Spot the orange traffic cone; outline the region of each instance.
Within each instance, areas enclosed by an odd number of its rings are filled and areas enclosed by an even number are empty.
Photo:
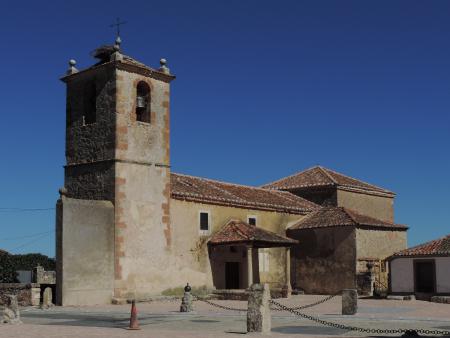
[[[137,317],[137,311],[135,303],[135,300],[132,300],[131,314],[130,317],[130,324],[128,328],[126,329],[131,330],[140,330],[140,329]]]

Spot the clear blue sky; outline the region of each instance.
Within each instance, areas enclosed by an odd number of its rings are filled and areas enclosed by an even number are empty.
[[[18,1],[2,3],[0,88],[1,208],[53,208],[58,195],[56,190],[63,185],[65,108],[65,87],[58,79],[66,71],[69,58],[77,59],[79,69],[90,65],[95,61],[88,55],[96,46],[114,41],[114,30],[108,27],[118,15],[128,23],[122,29],[123,51],[150,66],[157,66],[161,57],[167,58],[169,67],[178,77],[172,84],[171,154],[174,171],[246,184],[259,185],[318,164],[397,192],[395,220],[410,225],[409,244],[417,244],[450,233],[450,14],[450,1],[379,0],[291,1],[92,1]],[[16,253],[37,251],[54,256],[54,210],[16,212],[0,209],[0,247]],[[42,237],[15,238],[45,232]]]

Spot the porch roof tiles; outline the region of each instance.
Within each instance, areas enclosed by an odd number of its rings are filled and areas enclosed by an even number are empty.
[[[420,256],[450,256],[450,235],[445,236],[445,237],[435,240],[400,251],[394,254],[391,258],[397,257]]]
[[[208,244],[213,246],[222,245],[244,244],[259,248],[280,247],[286,247],[294,245],[298,243],[298,241],[282,236],[270,231],[251,225],[240,220],[232,219],[209,239]]]
[[[397,230],[407,230],[408,226],[393,223],[377,219],[364,215],[362,215],[352,210],[341,207],[323,207],[323,208],[313,212],[308,215],[292,226],[287,230],[298,230],[314,228],[336,227],[343,226],[370,227],[383,228]]]

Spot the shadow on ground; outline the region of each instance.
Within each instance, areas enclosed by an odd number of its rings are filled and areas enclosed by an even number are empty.
[[[272,328],[272,332],[287,334],[294,334],[317,335],[328,335],[332,336],[337,335],[341,335],[348,332],[348,331],[340,329],[334,328],[325,327],[311,326],[305,326],[287,326]]]

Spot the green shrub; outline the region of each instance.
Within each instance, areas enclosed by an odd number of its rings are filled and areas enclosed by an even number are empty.
[[[43,266],[45,270],[50,271],[54,271],[56,267],[55,259],[49,257],[41,254],[32,254],[12,255],[8,253],[3,253],[3,251],[0,255],[0,283],[17,283],[17,271],[20,270],[30,271],[34,268],[39,265]]]
[[[16,270],[31,270],[40,264],[46,271],[54,271],[56,268],[56,263],[54,258],[49,258],[48,256],[37,253],[33,253],[29,254],[23,254],[13,255],[13,263]]]
[[[0,283],[16,283],[18,282],[17,278],[17,274],[13,260],[13,255],[7,254],[1,254],[0,257]]]

